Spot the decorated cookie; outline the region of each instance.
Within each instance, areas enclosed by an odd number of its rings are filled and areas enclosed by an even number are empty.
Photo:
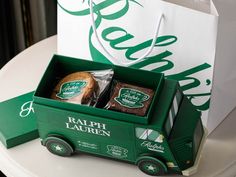
[[[51,98],[54,99],[66,102],[74,103],[79,104],[88,104],[91,100],[93,96],[97,89],[97,83],[92,74],[91,74],[87,72],[76,72],[66,76],[62,79],[59,82],[54,89]]]

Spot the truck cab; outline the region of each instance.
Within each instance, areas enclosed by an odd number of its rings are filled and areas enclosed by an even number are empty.
[[[204,142],[205,134],[203,126],[200,117],[201,117],[201,113],[194,109],[193,105],[189,101],[186,96],[183,95],[177,83],[171,80],[165,80],[165,84],[160,95],[160,101],[157,105],[157,108],[154,115],[151,120],[149,126],[144,126],[136,125],[136,146],[138,150],[138,159],[136,163],[142,171],[150,175],[163,175],[167,173],[172,174],[172,173],[183,174],[188,176],[196,171],[196,163],[199,159],[198,154],[200,154],[200,146],[201,142]],[[153,166],[149,165],[153,163]],[[156,162],[158,165],[154,165]],[[192,167],[192,170],[188,170]]]

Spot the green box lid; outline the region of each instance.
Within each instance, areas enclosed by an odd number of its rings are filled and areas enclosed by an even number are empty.
[[[0,103],[0,141],[8,148],[21,144],[36,138],[38,137],[38,133],[36,121],[34,113],[34,110],[32,106],[32,97],[34,93],[35,92],[30,92]]]

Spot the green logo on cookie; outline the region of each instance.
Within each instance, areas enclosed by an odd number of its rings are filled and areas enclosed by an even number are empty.
[[[83,80],[75,80],[77,81],[65,82],[65,83],[61,85],[60,90],[58,94],[56,94],[57,97],[61,99],[69,99],[79,95],[80,94],[82,89],[87,85],[87,82]]]
[[[119,91],[119,96],[114,98],[116,102],[117,102],[121,105],[125,107],[132,108],[140,108],[144,106],[143,102],[148,100],[150,97],[150,96],[138,90],[134,89],[125,88],[121,88]]]

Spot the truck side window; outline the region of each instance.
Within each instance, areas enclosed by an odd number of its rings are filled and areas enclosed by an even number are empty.
[[[168,116],[165,123],[165,130],[168,136],[169,136],[170,133],[174,123],[176,116],[178,112],[179,106],[181,102],[182,98],[182,95],[180,91],[178,89],[175,95],[169,111]]]
[[[157,131],[150,129],[140,128],[136,128],[136,137],[139,139],[152,141],[162,143],[164,138],[164,136]]]

